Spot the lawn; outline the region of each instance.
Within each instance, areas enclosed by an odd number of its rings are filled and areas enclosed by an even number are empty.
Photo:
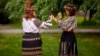
[[[78,50],[79,56],[100,56],[100,43],[99,45],[100,41],[100,34],[98,33],[99,34],[93,33],[76,33],[77,40],[78,46]],[[22,34],[0,34],[0,56],[22,56],[21,53],[21,46]],[[43,56],[58,56],[59,44],[61,34],[59,33],[42,33],[41,36],[42,36],[43,46]]]

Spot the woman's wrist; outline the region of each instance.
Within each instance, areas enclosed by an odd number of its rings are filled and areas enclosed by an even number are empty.
[[[59,20],[62,20],[62,18],[59,18]]]
[[[57,19],[56,18],[52,18],[55,19],[53,20],[57,22]]]

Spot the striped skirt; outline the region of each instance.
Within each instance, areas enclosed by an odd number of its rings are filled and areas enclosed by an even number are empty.
[[[61,38],[60,46],[59,50],[60,48],[59,52],[59,56],[78,56],[77,45],[75,34],[72,32],[63,31]]]
[[[41,54],[42,50],[42,41],[39,33],[25,33],[22,40],[22,56],[42,56],[42,52]]]

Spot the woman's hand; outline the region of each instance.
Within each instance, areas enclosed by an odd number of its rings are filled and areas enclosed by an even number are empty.
[[[55,21],[57,21],[57,19],[53,16],[55,15],[52,15],[52,19]]]
[[[50,20],[54,19],[53,18],[53,16],[51,15],[49,15]]]
[[[58,20],[54,17],[55,16],[51,14],[49,17],[51,21],[52,20],[56,21]]]
[[[58,12],[58,16],[61,21],[62,18],[62,13],[60,12]]]

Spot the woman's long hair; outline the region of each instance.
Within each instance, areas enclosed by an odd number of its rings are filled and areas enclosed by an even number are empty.
[[[35,10],[31,8],[27,8],[26,7],[25,12],[24,18],[27,19],[33,18],[36,17],[33,13],[34,11],[36,14],[36,10]]]

